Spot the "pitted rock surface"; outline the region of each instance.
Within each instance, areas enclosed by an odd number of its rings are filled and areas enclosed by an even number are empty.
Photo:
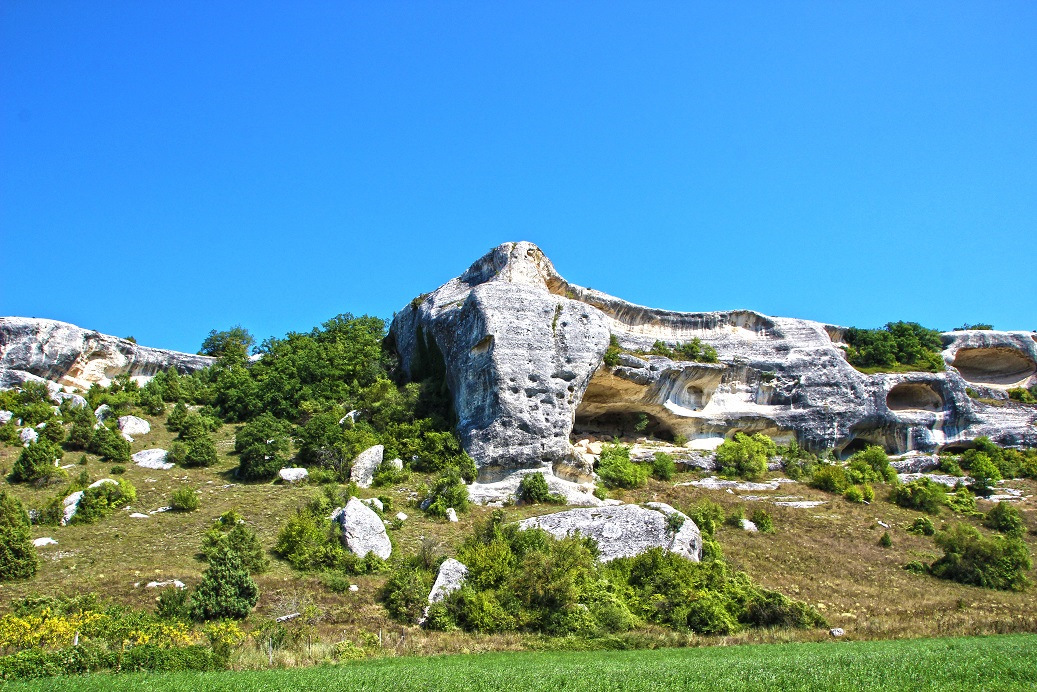
[[[474,263],[465,273],[402,309],[394,319],[389,333],[407,373],[418,380],[442,367],[459,417],[458,430],[465,448],[476,462],[482,483],[497,480],[517,469],[553,465],[556,473],[584,481],[590,478],[590,460],[569,443],[572,432],[604,438],[631,433],[642,414],[649,420],[643,432],[661,437],[686,436],[689,449],[712,450],[736,432],[762,432],[782,442],[794,438],[810,450],[834,449],[844,455],[870,444],[882,445],[889,453],[928,452],[964,445],[983,434],[1002,445],[1037,446],[1037,407],[1014,404],[991,406],[969,396],[966,387],[987,398],[1006,399],[1007,388],[1037,384],[1037,342],[1029,332],[967,331],[943,333],[945,371],[866,375],[847,364],[842,339],[845,328],[806,320],[768,316],[748,310],[688,313],[648,308],[566,282],[533,243],[504,243]],[[647,353],[657,339],[671,347],[697,338],[716,349],[719,363],[686,362]],[[613,367],[602,362],[611,335],[625,351]]]
[[[652,508],[629,504],[594,508],[581,508],[529,518],[519,522],[520,529],[541,528],[557,538],[562,538],[570,534],[577,534],[597,540],[600,560],[606,562],[619,557],[630,557],[644,552],[651,548],[660,547],[695,561],[701,560],[702,539],[698,528],[690,518],[664,503],[651,503]],[[672,514],[682,517],[684,521],[675,533],[671,530],[667,518]]]
[[[381,518],[370,508],[354,496],[343,508],[336,509],[332,516],[332,520],[338,522],[342,528],[341,538],[344,545],[361,559],[371,552],[383,559],[389,559],[392,547]]]

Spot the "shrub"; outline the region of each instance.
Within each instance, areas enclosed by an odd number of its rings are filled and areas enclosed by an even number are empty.
[[[269,569],[269,561],[255,531],[236,516],[227,516],[235,513],[227,513],[215,522],[215,525],[204,534],[201,551],[207,561],[211,560],[224,551],[234,552],[241,560],[245,568],[252,574],[261,573]]]
[[[281,526],[276,542],[274,551],[294,568],[301,571],[326,569],[335,566],[341,562],[344,551],[335,533],[333,523],[323,515],[318,515],[307,510],[300,509]]]
[[[196,620],[242,619],[248,616],[258,601],[259,591],[239,557],[233,551],[223,551],[213,556],[208,567],[203,574],[201,583],[191,595],[189,609],[191,617]]]
[[[822,464],[816,467],[809,483],[812,487],[829,492],[841,494],[845,492],[849,484],[845,470],[841,466],[834,464]]]
[[[939,457],[939,462],[938,469],[945,474],[959,477],[964,475],[964,473],[958,462],[957,458],[951,455],[943,455]]]
[[[664,452],[656,452],[653,457],[651,468],[652,476],[658,480],[665,481],[671,480],[676,471],[676,464],[672,456]]]
[[[458,512],[467,512],[469,508],[468,490],[457,470],[451,469],[444,473],[436,480],[424,499],[422,503],[428,516],[445,517],[447,509],[453,508]]]
[[[0,581],[10,581],[33,578],[38,568],[38,558],[32,542],[29,517],[20,501],[5,490],[0,490]]]
[[[909,533],[926,536],[932,536],[936,533],[935,525],[929,517],[922,516],[924,517],[917,517],[908,529],[907,529]]]
[[[947,504],[947,493],[944,486],[925,477],[921,477],[909,483],[895,486],[890,495],[890,501],[902,507],[922,511],[932,514],[938,514],[941,507]]]
[[[723,523],[725,515],[724,509],[720,504],[704,498],[688,511],[687,513],[699,528],[703,536],[710,536],[714,535],[717,528]]]
[[[156,614],[161,618],[171,620],[186,620],[190,618],[190,599],[187,589],[178,588],[174,586],[163,589],[157,599]]]
[[[757,508],[751,514],[750,519],[761,533],[773,533],[774,531],[773,521],[770,515],[762,508]]]
[[[844,497],[848,502],[860,504],[864,502],[864,498],[861,489],[856,486],[848,486],[844,492]]]
[[[619,357],[622,352],[618,340],[615,335],[610,335],[610,343],[603,355],[603,363],[608,367],[614,367],[618,365],[619,361]]]
[[[972,478],[970,485],[973,491],[978,495],[989,495],[995,482],[1002,479],[1000,471],[991,459],[986,454],[978,454],[971,461],[969,469],[969,474]]]
[[[940,352],[943,348],[939,331],[921,327],[917,322],[888,322],[883,329],[869,329],[849,328],[844,334],[844,340],[848,344],[847,355],[848,362],[858,368],[878,370],[914,369],[936,372],[945,369]]]
[[[745,517],[744,512],[744,507],[740,505],[737,505],[729,512],[724,523],[732,527],[742,529],[742,523]]]
[[[1037,404],[1037,395],[1035,395],[1033,391],[1020,387],[1009,389],[1007,393],[1011,399],[1026,404]]]
[[[1022,537],[1025,532],[1025,524],[1021,514],[1018,509],[1009,503],[1004,501],[998,503],[985,515],[984,524],[991,529],[1012,537]]]
[[[88,446],[88,451],[99,456],[105,461],[127,464],[130,460],[130,443],[114,430],[105,426],[101,426],[95,430]]]
[[[883,533],[878,542],[879,546],[886,548],[892,547],[892,538],[888,530]]]
[[[1033,567],[1028,548],[1021,539],[1014,537],[1003,537],[983,538],[975,528],[963,523],[956,523],[948,529],[939,533],[935,539],[938,546],[944,550],[944,555],[930,565],[930,572],[937,577],[971,585],[1000,590],[1022,590],[1030,583],[1024,573]]]
[[[171,431],[178,432],[182,424],[186,418],[189,412],[183,402],[177,402],[167,418],[166,423],[167,428]]]
[[[265,412],[238,430],[235,437],[235,449],[240,455],[237,476],[246,480],[262,480],[272,478],[281,468],[285,467],[289,459],[290,447],[289,435],[291,430],[290,424],[280,420]]]
[[[381,592],[380,597],[390,616],[398,620],[409,623],[416,623],[428,605],[428,596],[434,580],[430,572],[412,565],[399,564],[392,571]]]
[[[388,459],[384,459],[375,472],[373,478],[372,485],[376,487],[391,486],[404,482],[409,479],[409,472],[404,468],[398,468]]]
[[[865,482],[861,487],[861,491],[863,500],[868,503],[874,501],[875,496],[875,492],[871,485]]]
[[[120,464],[112,466],[109,470],[110,473],[114,475],[120,475],[125,473],[126,467]]]
[[[564,503],[564,499],[559,495],[550,493],[548,485],[543,474],[539,473],[531,473],[523,475],[518,490],[518,496],[520,501],[527,504],[547,503],[554,504],[560,504]]]
[[[180,488],[173,492],[171,499],[171,506],[174,511],[183,512],[190,512],[196,510],[200,505],[200,499],[197,493],[194,489],[185,486]]]
[[[64,454],[60,447],[45,439],[39,439],[24,448],[15,461],[9,480],[13,482],[24,482],[42,485],[56,477],[62,476],[64,472],[55,467],[55,461],[60,460]]]
[[[619,444],[605,444],[597,463],[597,472],[604,485],[608,488],[622,488],[631,489],[640,487],[644,485],[649,471],[647,467],[635,464],[630,459],[630,447]]]
[[[975,497],[966,486],[960,486],[955,492],[947,494],[947,502],[949,507],[956,512],[968,516],[972,516],[977,514]]]
[[[71,523],[82,524],[92,523],[113,513],[115,509],[135,501],[136,497],[135,487],[127,480],[121,478],[115,483],[106,483],[84,490],[75,515],[71,518]]]
[[[858,484],[874,481],[894,481],[896,477],[896,471],[890,467],[888,456],[883,448],[878,446],[871,446],[852,455],[848,461],[847,476],[850,482]]]
[[[758,479],[766,472],[768,459],[777,453],[777,447],[771,439],[760,433],[755,434],[751,437],[742,433],[736,433],[733,440],[724,441],[716,450],[716,460],[720,471],[723,475],[734,476],[751,480]]]

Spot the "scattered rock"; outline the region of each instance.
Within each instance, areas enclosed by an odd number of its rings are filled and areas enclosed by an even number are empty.
[[[402,471],[404,467],[404,462],[399,458],[395,458],[389,462],[390,467],[398,471]]]
[[[350,584],[349,587],[349,591],[354,593],[359,591],[359,586],[355,584]]]
[[[370,488],[373,481],[373,476],[383,459],[384,445],[374,445],[358,455],[354,461],[350,474],[350,479],[361,488]]]
[[[288,483],[294,483],[308,478],[308,471],[306,468],[296,467],[291,468],[281,468],[278,474],[281,480]]]
[[[795,508],[813,508],[828,503],[825,501],[775,501],[774,505]]]
[[[557,538],[562,538],[573,532],[596,540],[599,548],[599,559],[604,562],[620,557],[634,556],[654,547],[661,547],[695,561],[701,559],[702,540],[699,529],[691,519],[664,503],[653,503],[650,508],[631,504],[594,508],[581,508],[530,518],[519,522],[520,528],[540,527]],[[684,520],[676,534],[672,531],[668,515],[677,515]]]
[[[113,414],[112,410],[110,406],[106,404],[101,404],[94,412],[95,418],[98,423],[102,423],[109,417]]]
[[[124,439],[128,442],[132,443],[134,442],[134,438],[126,433],[124,432],[119,432],[123,439]]]
[[[458,517],[454,508],[448,508],[445,513],[446,518],[449,522],[454,523],[459,522]]]
[[[301,613],[297,612],[292,613],[277,617],[274,621],[278,623],[289,621],[301,616]]]
[[[942,474],[916,473],[898,473],[899,482],[906,483],[924,477],[928,478],[932,481],[952,488],[959,484],[967,484],[967,478]]]
[[[890,529],[890,525],[889,525],[884,522],[880,520],[876,519],[876,523],[880,526],[886,529]]]
[[[19,437],[23,444],[26,446],[37,441],[38,437],[37,431],[31,428],[22,428],[19,433]]]
[[[160,581],[152,581],[147,583],[145,588],[163,588],[171,586],[181,590],[186,588],[186,584],[181,581],[176,579]]]
[[[713,476],[699,480],[676,484],[675,487],[690,486],[713,490],[728,489],[742,491],[756,491],[775,490],[779,489],[780,485],[786,483],[793,483],[797,482],[786,478],[781,478],[765,482],[759,482],[738,481],[721,479],[715,476]]]
[[[140,451],[132,455],[132,459],[136,465],[145,468],[157,470],[167,470],[172,468],[176,465],[167,461],[168,454],[167,450],[155,448]]]
[[[477,504],[491,506],[502,506],[506,503],[518,501],[518,491],[522,478],[529,473],[542,473],[546,481],[550,492],[562,496],[566,505],[600,507],[605,504],[592,494],[594,487],[592,483],[577,483],[557,477],[548,469],[526,469],[511,474],[502,480],[488,483],[473,483],[468,488],[470,501]]]
[[[829,631],[830,636],[838,638],[844,636],[845,632],[842,628],[833,628]]]
[[[13,412],[6,410],[0,410],[0,425],[8,423],[13,417]]]
[[[752,521],[748,519],[741,519],[741,527],[744,531],[753,533],[758,532],[758,528],[756,524]]]
[[[370,552],[383,559],[389,559],[392,547],[384,525],[376,513],[358,499],[353,496],[344,508],[336,509],[331,518],[342,526],[342,540],[345,546],[360,558],[364,557]]]
[[[403,522],[407,520],[408,519],[408,515],[401,511],[396,514],[395,517],[398,521]]]
[[[74,408],[85,408],[89,406],[88,401],[82,396],[78,394],[56,391],[51,394],[51,400],[60,406],[65,401],[71,401],[70,405]]]
[[[149,512],[150,516],[155,514],[168,512],[172,510],[172,506],[163,506]]]
[[[42,547],[50,545],[57,545],[57,541],[50,537],[43,537],[32,540],[35,547]]]
[[[363,503],[375,509],[379,512],[382,512],[384,509],[383,504],[380,499],[376,498],[368,498],[362,500]]]
[[[908,453],[897,459],[890,459],[890,466],[899,473],[920,473],[929,471],[939,466],[939,457],[936,455],[927,455],[915,453]]]
[[[129,415],[118,418],[118,428],[126,435],[144,435],[149,434],[151,430],[149,422],[136,416]]]
[[[138,512],[134,512],[129,515],[130,518],[149,518],[151,517],[147,514],[142,513]]]

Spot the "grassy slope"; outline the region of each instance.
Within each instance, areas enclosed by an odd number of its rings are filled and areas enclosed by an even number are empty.
[[[799,484],[789,484],[774,492],[739,493],[761,496],[794,495],[828,502],[814,509],[787,508],[739,499],[737,494],[649,481],[648,488],[614,494],[627,502],[661,500],[683,509],[705,496],[730,508],[742,504],[748,515],[758,503],[773,515],[777,534],[756,535],[725,527],[718,534],[729,562],[764,585],[818,606],[834,626],[843,627],[852,639],[1037,632],[1034,592],[1006,593],[963,586],[905,572],[901,566],[914,559],[932,559],[939,553],[930,538],[910,535],[903,530],[919,515],[886,502],[887,487],[877,485],[878,498],[871,506],[857,505]],[[185,483],[202,490],[200,510],[189,514],[162,513],[147,519],[131,519],[124,510],[92,526],[33,527],[34,537],[53,536],[59,545],[40,549],[41,567],[34,581],[4,584],[0,612],[8,608],[9,599],[33,592],[64,593],[98,592],[121,603],[151,607],[156,591],[133,587],[134,582],[176,578],[195,585],[206,565],[195,557],[204,531],[213,519],[228,509],[237,509],[257,530],[264,545],[271,548],[282,520],[316,491],[315,487],[236,483],[230,473],[237,461],[232,453],[234,426],[225,426],[215,434],[221,462],[213,469],[148,470],[129,465],[125,475],[139,490],[134,510],[147,511],[169,504],[171,492]],[[382,654],[397,655],[545,648],[558,644],[530,635],[471,636],[458,633],[431,633],[390,621],[376,599],[383,575],[350,578],[360,591],[337,595],[324,586],[320,575],[300,575],[275,558],[270,571],[256,577],[263,594],[253,620],[275,617],[314,603],[321,611],[315,637],[325,645],[308,654],[275,651],[275,665],[300,665],[326,661],[332,643],[346,639],[362,644],[364,635],[384,634]],[[484,519],[491,510],[477,507],[458,524],[427,519],[405,502],[422,477],[417,474],[398,488],[364,491],[365,496],[388,495],[412,518],[391,533],[397,554],[414,553],[425,539],[436,543],[440,553],[449,555],[475,522]],[[825,631],[749,632],[726,638],[705,638],[649,628],[641,645],[670,645],[826,639]],[[173,435],[152,417],[153,432],[133,443],[133,450],[167,446]],[[17,484],[10,487],[31,506],[38,506],[61,489],[33,490]],[[236,667],[266,667],[268,658],[250,644],[240,651]],[[1031,532],[1025,537],[1033,552],[1037,547],[1037,516],[1032,498],[1020,504]],[[554,506],[508,508],[509,519],[558,510]],[[86,467],[92,480],[106,476],[109,466],[89,455]],[[893,547],[885,550],[876,544],[883,531],[877,520],[892,526]],[[19,449],[1,447],[0,471],[9,470]],[[1030,496],[1037,491],[1037,483],[1017,482]],[[697,474],[678,474],[674,482],[693,480]],[[80,454],[69,453],[62,463],[75,463]],[[941,519],[953,519],[947,509]]]
[[[429,658],[396,658],[309,669],[210,673],[100,675],[11,684],[10,689],[64,690],[72,686],[81,691],[122,689],[145,690],[215,690],[328,689],[370,690],[505,689],[515,690],[804,689],[849,690],[870,689],[969,690],[996,689],[1031,689],[1037,680],[1037,635],[1009,635],[977,638],[813,644],[754,645],[703,649],[666,649],[635,651],[508,653]]]

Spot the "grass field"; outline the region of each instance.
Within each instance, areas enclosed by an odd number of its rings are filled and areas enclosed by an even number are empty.
[[[894,689],[929,690],[996,690],[1033,689],[1037,682],[1037,635],[1002,635],[983,637],[854,642],[802,643],[630,651],[498,653],[431,657],[402,657],[302,669],[205,673],[96,675],[73,678],[56,678],[11,684],[9,689],[78,690],[233,690],[341,689],[346,690],[654,690],[677,689],[729,690],[821,689],[825,690]]]

